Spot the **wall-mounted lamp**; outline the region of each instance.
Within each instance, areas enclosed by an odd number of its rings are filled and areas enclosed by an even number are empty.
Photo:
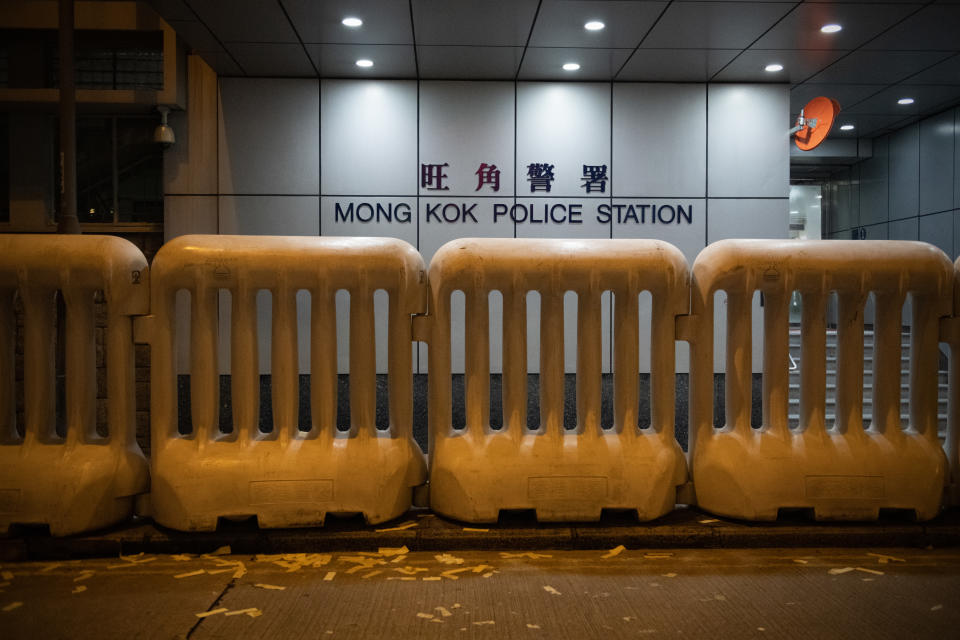
[[[170,148],[175,142],[175,135],[173,130],[168,124],[167,118],[170,110],[168,106],[158,106],[157,109],[161,115],[161,123],[155,128],[153,136],[153,141],[161,145],[165,149]]]

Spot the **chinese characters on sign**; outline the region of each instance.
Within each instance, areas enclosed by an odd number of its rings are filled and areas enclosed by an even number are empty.
[[[550,194],[552,184],[555,179],[555,164],[543,163],[532,163],[527,166],[527,178],[531,194],[540,191]],[[449,176],[443,172],[450,163],[421,163],[420,185],[423,189],[431,191],[448,191],[449,187],[443,183]],[[589,165],[583,164],[582,169],[581,187],[588,193],[606,193],[607,165]],[[493,192],[499,192],[501,173],[497,165],[481,162],[475,173],[478,179],[475,191],[479,191],[488,184]]]

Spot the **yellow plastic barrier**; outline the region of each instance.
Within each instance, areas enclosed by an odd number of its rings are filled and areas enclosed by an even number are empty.
[[[941,326],[941,336],[948,343],[950,351],[949,372],[948,424],[945,447],[949,468],[948,490],[946,497],[948,504],[955,506],[960,505],[960,259],[954,264],[953,317],[943,322]]]
[[[647,240],[561,240],[467,239],[447,243],[433,258],[430,270],[432,328],[429,353],[430,499],[434,511],[468,522],[494,522],[502,509],[535,509],[539,520],[599,520],[603,508],[635,509],[643,520],[658,517],[674,508],[677,487],[686,480],[686,462],[674,435],[674,319],[687,310],[689,271],[681,252],[667,243]],[[451,419],[451,293],[461,289],[466,296],[466,429],[454,431]],[[488,294],[499,289],[503,297],[503,429],[492,430],[489,421],[489,331]],[[654,309],[651,336],[652,428],[638,430],[638,294],[650,290]],[[526,296],[533,289],[541,295],[540,345],[540,429],[527,430],[527,397]],[[568,290],[578,293],[577,358],[577,430],[564,431],[564,340],[563,295]],[[614,293],[614,427],[608,431],[601,428],[601,293],[607,289]]]
[[[119,238],[106,236],[0,235],[0,532],[7,532],[11,524],[48,524],[52,535],[65,535],[108,526],[132,515],[135,496],[149,490],[148,466],[135,440],[135,418],[132,316],[146,313],[150,302],[147,260],[133,244]],[[94,295],[102,290],[107,305],[106,362],[108,406],[107,415],[108,437],[99,437],[96,432],[96,372]],[[58,290],[65,304],[66,438],[58,438],[55,427],[55,351]],[[17,429],[14,374],[15,334],[14,296],[19,296],[24,312],[24,425]]]
[[[394,239],[362,238],[223,236],[183,236],[165,245],[154,258],[151,339],[152,351],[152,515],[162,525],[183,530],[212,530],[220,517],[237,518],[257,516],[261,528],[321,525],[327,513],[361,512],[371,524],[394,518],[410,507],[413,487],[425,482],[425,460],[412,435],[411,315],[424,310],[426,289],[423,262],[412,246]],[[180,288],[191,293],[191,376],[192,434],[179,435],[174,347],[174,296]],[[258,422],[260,385],[257,342],[256,292],[264,288],[272,292],[272,380],[273,432],[261,433]],[[230,290],[232,302],[231,326],[233,433],[219,431],[219,379],[217,363],[217,301],[219,289]],[[374,292],[381,288],[389,293],[389,430],[377,430],[375,422],[376,394]],[[334,297],[339,288],[350,291],[350,399],[351,423],[349,431],[337,431],[337,344]],[[298,430],[298,371],[296,295],[301,288],[311,292],[311,431]]]
[[[780,508],[813,509],[816,519],[876,519],[880,508],[913,509],[919,519],[930,519],[938,513],[944,488],[946,459],[937,437],[938,322],[952,311],[953,270],[948,258],[933,246],[918,242],[729,240],[712,244],[699,254],[693,267],[692,306],[696,330],[691,349],[691,469],[698,505],[717,514],[754,520],[774,520]],[[788,341],[790,296],[795,289],[802,294],[802,337],[799,429],[788,429]],[[713,383],[714,293],[725,290],[727,303],[725,426],[713,428]],[[764,295],[762,428],[751,429],[751,300],[756,289]],[[838,299],[836,410],[836,427],[825,428],[826,304],[831,291]],[[875,298],[873,416],[868,429],[864,428],[862,411],[864,328],[864,304],[871,291]],[[901,312],[907,293],[912,297],[910,368],[910,427],[903,430],[900,420]]]

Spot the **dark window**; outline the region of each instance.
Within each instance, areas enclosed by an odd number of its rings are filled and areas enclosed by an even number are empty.
[[[151,140],[158,119],[154,117],[115,116],[111,117],[78,117],[77,136],[78,217],[81,222],[99,222],[103,223],[124,222],[161,223],[163,219],[163,191],[162,187],[163,165],[161,146]]]
[[[0,223],[9,222],[10,214],[10,183],[9,160],[10,156],[9,143],[9,120],[6,113],[0,113]]]

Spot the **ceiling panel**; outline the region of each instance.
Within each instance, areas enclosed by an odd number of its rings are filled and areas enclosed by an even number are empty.
[[[416,78],[416,70],[413,45],[369,45],[347,44],[307,44],[306,47],[322,77],[353,78]],[[356,67],[355,61],[362,58],[374,61],[374,66],[369,68]]]
[[[278,3],[259,0],[232,0],[228,4],[218,0],[188,0],[190,4],[204,23],[224,42],[298,42],[287,18]]]
[[[169,21],[170,25],[190,48],[195,50],[208,51],[221,50],[222,46],[208,29],[202,23],[195,21]]]
[[[281,0],[303,41],[307,43],[412,44],[413,38],[409,6],[406,2],[393,0],[310,0]],[[358,28],[345,27],[342,23],[343,17],[359,17],[364,23]]]
[[[960,54],[957,54],[915,75],[911,76],[903,81],[904,84],[960,84]]]
[[[799,83],[817,73],[832,63],[845,53],[841,51],[813,50],[796,51],[748,49],[741,54],[712,79],[716,81],[753,82],[784,82]],[[765,66],[773,63],[781,64],[785,69],[778,72],[766,72]]]
[[[215,50],[213,51],[199,51],[197,52],[210,66],[219,76],[228,77],[242,76],[245,75],[243,71],[229,54],[222,50]]]
[[[706,82],[742,51],[738,49],[651,49],[641,48],[636,51],[616,78],[620,81],[669,81]]]
[[[519,75],[520,80],[563,80],[578,81],[611,80],[627,58],[632,53],[632,49],[538,48],[528,47],[524,56]],[[580,70],[573,72],[563,71],[562,65],[569,62],[575,62],[581,65]]]
[[[459,0],[455,3],[448,0],[412,0],[416,45],[470,45],[493,46],[526,46],[538,4],[537,0]]]
[[[684,2],[672,4],[644,41],[642,46],[652,48],[746,48],[794,7],[796,3],[762,2]]]
[[[826,4],[828,3],[803,3],[793,11],[761,38],[753,47],[764,49],[832,49],[853,50],[917,9],[916,5],[893,3],[882,4],[852,3]],[[823,34],[820,29],[824,24],[840,24],[843,28],[839,33]]]
[[[839,60],[819,74],[810,79],[811,82],[880,84],[894,84],[943,60],[951,54],[946,53],[922,51],[872,51],[858,50]]]
[[[888,115],[899,115],[903,117],[931,112],[931,109],[938,109],[951,101],[960,101],[960,86],[932,85],[896,85],[888,88],[867,99],[849,107],[846,112],[853,114]],[[897,105],[898,98],[911,97],[916,101],[910,105]]]
[[[545,47],[553,46],[560,47],[635,48],[668,3],[655,1],[635,2],[583,0],[570,1],[564,0],[545,0],[541,6],[530,41],[530,46]],[[604,29],[597,31],[589,31],[584,28],[585,22],[597,19],[606,25]]]
[[[842,135],[846,137],[848,133],[839,131],[839,126],[846,124],[853,124],[855,129],[849,133],[865,137],[880,135],[900,126],[904,121],[904,115],[884,115],[846,114],[842,112],[836,123],[830,137]]]
[[[196,20],[196,16],[183,0],[149,0],[149,4],[168,22],[178,20],[176,21]]]
[[[226,47],[249,76],[274,77],[315,77],[316,73],[301,44],[275,43],[227,43]]]
[[[823,96],[836,100],[841,105],[841,113],[849,106],[860,102],[884,89],[885,85],[822,84],[806,83],[795,87],[791,90],[790,109],[794,115],[814,97]]]
[[[449,46],[417,46],[418,65],[421,77],[432,79],[460,79],[464,78],[485,79],[500,79],[511,80],[515,78],[523,55],[523,47],[471,47]]]
[[[928,5],[864,47],[870,49],[929,50],[947,50],[960,51],[960,4]]]

